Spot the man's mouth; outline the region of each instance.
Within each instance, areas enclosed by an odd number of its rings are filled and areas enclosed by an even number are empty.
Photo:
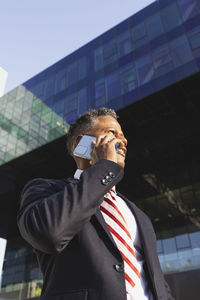
[[[126,149],[120,148],[117,150],[117,153],[123,156],[124,158],[126,155]]]

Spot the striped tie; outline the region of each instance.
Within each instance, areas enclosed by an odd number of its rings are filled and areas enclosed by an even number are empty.
[[[104,200],[100,207],[100,209],[103,215],[107,225],[119,250],[123,256],[125,269],[125,273],[126,293],[130,293],[139,280],[140,278],[139,267],[133,247],[133,241],[129,232],[127,228],[127,224],[122,214],[117,206],[117,200],[115,191],[112,189],[104,196]]]

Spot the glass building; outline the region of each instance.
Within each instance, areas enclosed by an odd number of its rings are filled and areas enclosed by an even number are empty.
[[[21,239],[16,226],[16,212],[18,208],[21,189],[28,180],[35,177],[60,178],[72,176],[75,164],[66,153],[65,136],[69,126],[77,117],[89,109],[104,106],[116,109],[120,117],[120,122],[129,142],[126,169],[124,180],[119,184],[120,191],[142,208],[152,220],[157,236],[157,248],[161,266],[176,300],[197,300],[200,292],[200,173],[199,144],[200,124],[199,120],[200,106],[199,98],[200,94],[199,82],[200,78],[200,0],[160,0],[153,3],[32,78],[0,98],[0,192],[1,196],[0,207],[0,236],[8,239],[3,271],[0,299],[38,299],[41,292],[42,279],[34,253],[30,247]]]

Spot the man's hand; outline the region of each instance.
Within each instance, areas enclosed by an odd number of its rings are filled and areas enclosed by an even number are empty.
[[[120,147],[124,147],[124,145],[121,140],[109,135],[104,135],[106,136],[101,136],[97,137],[97,140],[92,142],[91,148],[92,148],[91,154],[91,158],[90,163],[92,165],[96,163],[98,161],[102,159],[105,159],[110,160],[116,163],[117,163],[117,152],[115,148],[115,145],[119,143]]]

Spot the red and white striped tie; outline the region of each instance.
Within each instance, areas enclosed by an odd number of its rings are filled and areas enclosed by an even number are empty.
[[[117,200],[115,191],[112,189],[104,196],[104,200],[100,207],[100,209],[103,215],[107,225],[117,246],[123,257],[124,261],[125,270],[125,274],[126,292],[130,293],[139,280],[140,279],[139,266],[138,261],[137,263],[136,257],[133,246],[133,241],[129,232],[127,228],[127,224],[123,215],[117,206]]]

